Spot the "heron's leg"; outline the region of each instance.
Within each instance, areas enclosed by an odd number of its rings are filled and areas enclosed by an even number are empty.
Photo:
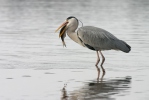
[[[97,66],[96,66],[98,74],[97,79],[98,80],[99,80],[100,74],[100,68]]]
[[[97,50],[96,53],[97,51],[97,61],[95,65],[96,66],[97,66],[100,60],[99,54]]]
[[[102,57],[102,61],[101,66],[102,66],[105,60],[105,58],[102,53],[103,52],[99,51]]]
[[[105,70],[102,65],[101,66],[103,73],[104,74],[105,74]]]

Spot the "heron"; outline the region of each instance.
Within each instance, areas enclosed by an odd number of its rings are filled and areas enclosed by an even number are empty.
[[[98,65],[100,61],[100,54],[102,58],[101,66],[103,70],[104,71],[105,71],[102,66],[105,61],[105,58],[102,52],[100,51],[107,50],[119,50],[124,52],[128,54],[131,49],[131,47],[124,41],[119,39],[115,36],[109,32],[101,28],[99,28],[92,26],[83,26],[79,28],[78,29],[79,21],[76,17],[72,16],[70,16],[57,28],[55,32],[59,31],[60,29],[59,38],[60,36],[64,47],[65,46],[66,46],[64,39],[66,37],[66,33],[73,41],[79,44],[84,47],[88,48],[88,49],[96,51],[97,55],[97,60],[95,66],[99,66]]]

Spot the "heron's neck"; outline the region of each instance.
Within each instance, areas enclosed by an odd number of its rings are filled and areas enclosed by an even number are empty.
[[[79,44],[83,46],[79,38],[78,37],[77,33],[73,30],[68,29],[67,31],[67,35],[74,41]]]
[[[77,33],[76,32],[71,30],[67,30],[67,35],[74,41],[78,43],[79,39],[78,41]]]

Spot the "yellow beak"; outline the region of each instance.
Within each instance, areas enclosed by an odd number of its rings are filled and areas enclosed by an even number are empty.
[[[61,28],[68,24],[68,21],[66,21],[60,25],[56,30],[55,32],[56,32]],[[66,29],[66,27],[60,32],[59,37],[60,37],[65,33]]]

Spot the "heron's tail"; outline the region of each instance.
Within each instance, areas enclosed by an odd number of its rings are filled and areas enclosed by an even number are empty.
[[[131,47],[125,42],[121,40],[120,39],[117,43],[116,41],[116,48],[126,53],[128,53],[131,49]]]

